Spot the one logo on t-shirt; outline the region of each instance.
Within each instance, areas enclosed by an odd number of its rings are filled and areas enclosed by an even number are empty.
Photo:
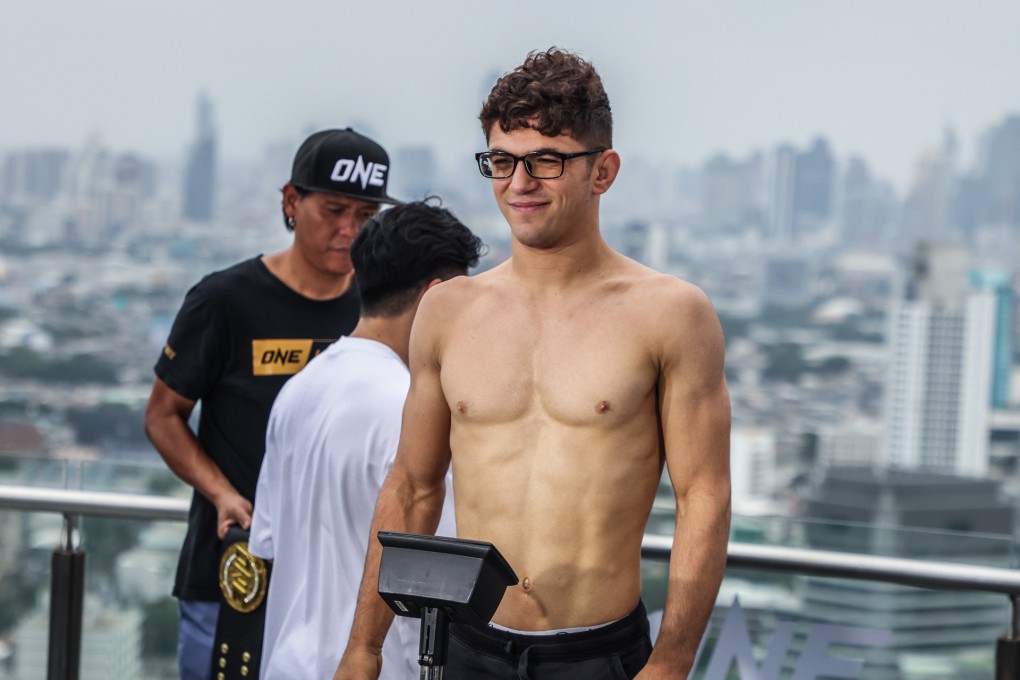
[[[172,349],[172,347],[168,344],[166,344],[163,349],[163,353],[168,359],[173,360],[176,356],[176,351]]]
[[[252,341],[253,376],[293,375],[302,370],[309,360],[313,358],[331,344],[332,340],[290,339],[256,339]]]

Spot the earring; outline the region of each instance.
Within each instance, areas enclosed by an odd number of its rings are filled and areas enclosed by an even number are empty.
[[[292,229],[296,228],[295,227],[295,221],[293,216],[288,215],[287,218],[287,225]]]

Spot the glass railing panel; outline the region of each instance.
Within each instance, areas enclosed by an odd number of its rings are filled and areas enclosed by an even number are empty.
[[[995,641],[1008,630],[1009,604],[1005,596],[982,593],[921,589],[887,583],[813,577],[795,574],[729,569],[723,581],[691,680],[747,680],[760,677],[791,678],[808,670],[806,677],[855,677],[864,680],[987,680],[995,675]],[[642,563],[644,582],[643,598],[651,616],[654,635],[664,602],[666,583],[666,562],[647,558]]]
[[[30,513],[11,510],[0,510],[0,607],[0,678],[45,678],[49,618],[50,560],[61,530],[61,519],[49,513]]]
[[[810,668],[812,677],[856,677],[867,680],[984,680],[994,676],[995,640],[1008,631],[1010,614],[1008,597],[986,593],[915,588],[891,583],[817,577],[809,575],[729,568],[721,587],[692,680],[723,680],[762,677],[790,678]],[[731,539],[737,542],[843,552],[851,562],[854,553],[1009,568],[1016,564],[1012,537],[921,529],[880,527],[783,518],[733,516]],[[665,560],[645,558],[642,564],[645,602],[654,619],[661,610],[666,590],[667,569]],[[671,535],[673,524],[672,503],[659,500],[647,527],[650,534]]]
[[[177,679],[176,663],[177,606],[170,594],[185,529],[183,522],[154,522],[89,516],[78,518],[78,537],[86,558],[81,670],[81,680],[118,678]],[[37,680],[46,676],[49,617],[50,562],[54,548],[64,543],[63,517],[59,514],[0,511],[0,680]],[[129,493],[188,498],[191,491],[160,462],[146,462],[62,460],[0,456],[0,484],[36,487]]]
[[[83,610],[81,680],[138,679],[172,680],[178,677],[176,668],[177,612],[176,601],[169,595],[184,530],[183,522],[150,522],[86,516],[81,523],[81,548],[86,551],[85,594]],[[51,561],[54,548],[62,543],[62,517],[53,513],[0,511],[0,554],[15,556],[15,569],[6,563],[0,571],[0,677],[4,680],[35,680],[46,677]]]

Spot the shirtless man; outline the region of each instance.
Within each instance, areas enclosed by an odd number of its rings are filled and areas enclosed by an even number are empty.
[[[437,285],[424,297],[413,331],[410,352],[411,384],[396,461],[379,497],[372,529],[432,533],[439,518],[446,469],[452,460],[458,536],[493,542],[521,580],[507,591],[487,630],[452,625],[447,677],[454,680],[496,677],[674,680],[688,675],[724,571],[729,522],[729,399],[723,371],[723,336],[712,305],[696,286],[656,272],[613,251],[599,233],[599,201],[618,175],[621,157],[611,147],[611,111],[599,77],[588,61],[554,48],[531,56],[496,84],[479,115],[489,148],[477,158],[512,233],[512,258],[486,273]],[[677,525],[670,564],[669,588],[659,636],[653,651],[640,595],[640,545],[664,463],[676,496]],[[375,542],[368,556],[353,631],[335,678],[376,678],[383,635],[392,615],[377,594],[379,547]]]

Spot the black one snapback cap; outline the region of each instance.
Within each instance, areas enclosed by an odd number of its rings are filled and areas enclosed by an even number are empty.
[[[342,130],[326,130],[315,133],[303,142],[295,155],[290,183],[303,189],[329,193],[380,203],[397,204],[402,202],[387,195],[386,191],[389,169],[389,157],[383,147],[366,137],[347,128]]]

